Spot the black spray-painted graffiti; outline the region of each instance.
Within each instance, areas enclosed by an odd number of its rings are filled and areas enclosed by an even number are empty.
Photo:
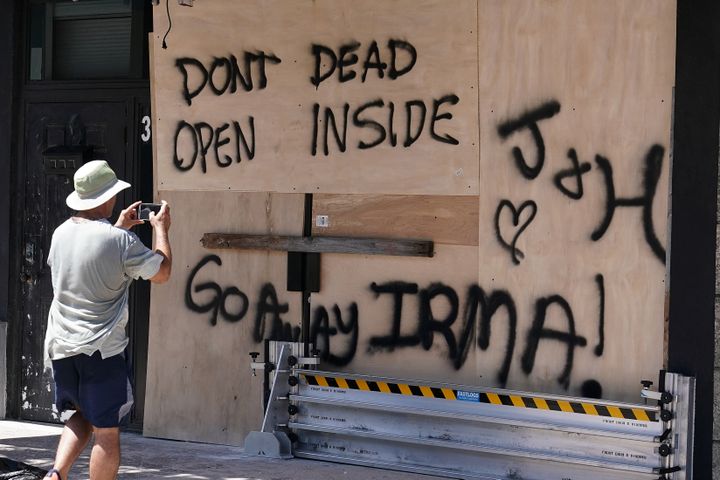
[[[605,295],[604,278],[602,274],[596,274],[595,279],[598,288],[598,292],[600,301],[599,306],[598,338],[598,343],[594,350],[595,356],[602,356],[604,349],[604,335],[605,301]]]
[[[354,301],[348,308],[349,317],[346,323],[343,320],[341,311],[338,305],[334,305],[333,309],[334,320],[335,326],[330,327],[330,320],[329,315],[325,307],[320,306],[315,309],[310,335],[311,341],[321,353],[320,358],[324,361],[337,366],[344,366],[350,363],[355,356],[357,350],[359,333],[358,312],[358,306]],[[343,353],[331,350],[331,338],[339,334],[349,335],[350,337]]]
[[[185,290],[185,305],[192,311],[198,313],[205,313],[210,312],[210,322],[213,326],[217,324],[218,315],[228,322],[236,322],[241,320],[248,311],[249,303],[248,297],[236,287],[229,287],[223,290],[216,282],[205,282],[198,285],[194,285],[194,281],[197,274],[205,265],[212,262],[218,265],[223,265],[220,257],[213,255],[209,255],[204,258],[191,270]],[[199,304],[194,300],[193,292],[198,293],[208,290],[214,292],[213,296],[207,303]],[[228,312],[226,305],[228,297],[235,296],[239,298],[242,305],[236,313]]]
[[[662,168],[664,149],[661,145],[652,145],[646,155],[643,167],[642,193],[638,196],[618,198],[615,191],[612,165],[608,159],[596,154],[595,161],[604,178],[606,194],[605,210],[603,219],[589,237],[594,241],[600,241],[610,226],[617,207],[636,207],[642,209],[642,220],[645,239],[654,254],[661,262],[665,263],[665,251],[656,234],[652,216],[652,208]],[[514,146],[512,152],[516,166],[522,176],[529,180],[535,180],[540,174],[544,165],[546,153],[545,142],[537,122],[551,118],[560,112],[561,107],[558,101],[552,100],[523,114],[519,118],[502,123],[496,128],[502,140],[524,129],[529,129],[536,148],[536,159],[533,166],[528,163],[520,147]],[[569,148],[567,155],[571,162],[571,167],[556,172],[553,178],[553,183],[558,190],[573,200],[580,200],[584,194],[582,177],[592,169],[589,162],[579,162],[575,148]],[[528,227],[534,215],[518,229],[512,241],[508,242],[501,232],[501,228],[498,220],[502,210],[509,207],[514,215],[513,222],[517,228],[521,211],[530,201],[525,202],[517,212],[510,200],[502,199],[497,209],[495,219],[496,236],[500,244],[511,253],[512,262],[517,265],[524,255],[516,246],[517,236]],[[575,179],[574,189],[569,187],[563,182],[568,179]]]
[[[380,98],[365,103],[354,109],[352,115],[352,125],[359,129],[367,129],[374,132],[373,138],[359,139],[356,147],[361,150],[374,148],[387,141],[390,146],[395,147],[399,145],[395,117],[396,105],[393,101],[386,102]],[[324,155],[329,155],[331,133],[339,152],[347,152],[347,137],[351,106],[347,102],[343,106],[340,127],[338,127],[335,113],[331,107],[324,107],[322,119],[320,113],[321,107],[317,102],[313,107],[313,133],[311,153],[315,157],[318,152],[318,142],[321,141]],[[405,117],[399,122],[404,128],[404,139],[401,144],[406,148],[412,146],[422,135],[425,129],[428,107],[424,100],[417,99],[404,102]],[[459,103],[459,98],[453,93],[431,101],[431,112],[427,130],[430,138],[438,142],[454,145],[458,145],[460,141],[449,134],[439,134],[436,129],[439,121],[453,119],[452,113],[446,111],[439,113],[444,104],[455,105]],[[384,120],[379,119],[384,109],[387,113]],[[371,112],[378,112],[374,117]]]
[[[177,124],[174,136],[173,165],[181,172],[193,171],[199,157],[200,170],[204,175],[208,170],[208,153],[212,150],[216,165],[221,168],[226,168],[239,163],[244,159],[251,160],[255,158],[256,144],[255,117],[249,114],[241,120],[231,120],[215,127],[204,121],[190,123],[181,119]],[[223,57],[214,57],[209,67],[195,58],[180,58],[176,60],[176,67],[182,75],[182,95],[188,105],[192,105],[192,100],[207,88],[215,95],[231,94],[241,91],[248,92],[267,88],[268,84],[267,67],[281,63],[281,59],[274,55],[259,51],[257,52],[244,52],[242,69],[234,55]],[[189,150],[181,151],[181,145],[190,145]]]
[[[531,328],[527,331],[526,347],[521,360],[522,369],[526,373],[530,373],[533,368],[540,340],[545,339],[555,340],[566,345],[566,363],[557,381],[567,389],[569,385],[570,374],[573,366],[575,346],[586,346],[587,342],[583,336],[576,336],[574,316],[569,304],[564,298],[558,295],[553,296],[537,299],[535,306],[535,314]],[[545,324],[548,308],[553,305],[557,305],[564,315],[567,321],[568,331],[546,328]]]
[[[572,168],[561,170],[555,175],[553,180],[556,187],[565,195],[574,200],[578,200],[582,198],[584,194],[582,178],[583,175],[591,170],[591,165],[587,162],[579,163],[579,161],[575,149],[570,148],[567,155],[572,164]],[[573,190],[565,186],[563,182],[567,178],[574,178],[576,183],[575,188],[577,189]]]
[[[516,245],[520,236],[533,220],[537,212],[537,206],[534,201],[529,200],[521,204],[519,208],[515,208],[511,201],[504,199],[499,203],[495,216],[495,228],[497,238],[501,245],[511,253],[512,260],[516,265],[520,263],[520,260],[524,258],[524,254]],[[512,234],[512,239],[508,242],[502,234],[500,222],[504,210],[508,209],[512,216],[511,220],[514,227],[517,227]],[[522,223],[520,222],[523,212],[527,212]]]
[[[243,157],[251,161],[255,155],[255,132],[254,119],[251,115],[248,119],[249,131],[249,141],[238,121],[232,121],[232,128],[229,132],[231,136],[225,136],[231,124],[225,123],[219,127],[215,128],[205,122],[198,122],[191,124],[182,120],[178,122],[174,139],[175,147],[173,161],[176,168],[181,171],[191,170],[194,166],[199,155],[202,173],[207,173],[207,155],[212,146],[217,167],[225,168],[242,161]],[[180,156],[178,149],[178,144],[183,132],[191,141],[191,156],[187,158]],[[232,148],[230,156],[225,152],[221,153],[221,148],[230,144]]]
[[[495,378],[500,386],[506,385],[514,356],[517,339],[518,316],[515,300],[507,290],[494,290],[488,293],[477,284],[468,287],[462,310],[460,297],[452,287],[437,281],[422,289],[417,283],[394,281],[380,284],[372,282],[369,287],[377,301],[383,296],[390,296],[391,310],[388,317],[388,334],[370,336],[367,346],[368,353],[389,352],[403,348],[419,348],[428,351],[438,344],[442,346],[451,365],[459,371],[464,365],[471,349],[475,344],[482,352],[490,348],[492,322],[501,313],[507,324],[504,356]],[[520,367],[527,376],[533,372],[539,347],[546,342],[557,342],[565,349],[565,358],[557,378],[558,383],[565,388],[569,388],[576,348],[587,346],[587,339],[576,331],[575,320],[570,304],[558,293],[535,299],[532,325],[526,332]],[[218,317],[230,323],[241,321],[247,314],[250,303],[247,295],[236,286],[222,287],[214,281],[198,281],[199,274],[208,275],[208,264],[223,265],[218,255],[207,255],[189,273],[185,290],[185,304],[190,311],[200,314],[210,314],[205,317],[213,327],[218,324]],[[317,306],[313,312],[309,339],[321,352],[321,358],[332,365],[345,366],[353,360],[359,348],[360,318],[361,313],[355,301],[347,307],[345,318],[339,305],[332,306],[332,319],[325,306]],[[300,334],[299,327],[292,325],[281,317],[289,312],[289,305],[279,300],[275,286],[266,282],[261,288],[255,305],[256,311],[253,327],[253,340],[259,343],[265,339],[297,341]],[[604,309],[605,297],[603,276],[598,274],[595,278],[599,292],[598,343],[594,350],[594,354],[601,357],[604,345]],[[419,306],[416,320],[412,328],[402,328],[403,310],[407,308],[406,297],[411,297]],[[201,303],[194,295],[212,291],[210,298]],[[438,303],[445,303],[444,316],[438,317]],[[546,326],[551,318],[553,324],[562,328],[551,328]],[[237,305],[232,310],[228,305],[229,301]]]
[[[596,241],[601,239],[611,224],[616,207],[642,207],[642,221],[646,241],[658,259],[665,263],[666,252],[656,235],[652,217],[652,207],[662,169],[662,165],[664,154],[664,148],[658,145],[653,145],[648,152],[645,159],[643,182],[643,191],[640,196],[629,198],[617,198],[614,187],[612,166],[606,158],[596,155],[596,162],[605,179],[606,193],[606,211],[605,216],[600,225],[592,233],[591,238]]]
[[[311,106],[312,126],[310,149],[312,156],[317,156],[320,150],[326,157],[336,152],[343,153],[352,148],[367,150],[384,144],[409,148],[425,134],[433,141],[456,146],[461,141],[441,129],[445,122],[453,119],[451,108],[461,101],[455,93],[449,93],[426,100],[417,98],[400,103],[381,98],[373,98],[355,105],[325,106],[315,103]],[[389,39],[382,49],[374,39],[367,47],[356,41],[347,42],[336,49],[313,42],[310,49],[313,65],[313,74],[308,78],[315,89],[334,78],[341,84],[355,80],[364,83],[370,78],[397,80],[411,73],[418,60],[418,51],[408,40]],[[254,160],[256,153],[255,115],[245,115],[241,120],[230,120],[217,127],[204,122],[179,121],[175,129],[173,166],[182,173],[192,171],[198,162],[203,175],[208,172],[208,154],[212,149],[216,166],[224,168],[239,164],[243,159]],[[266,89],[269,84],[268,72],[270,67],[283,63],[277,55],[260,51],[244,52],[239,59],[234,55],[215,57],[207,64],[195,58],[177,58],[175,65],[182,78],[181,95],[189,107],[204,90],[217,96]],[[348,131],[353,131],[353,145],[349,144]]]
[[[462,326],[458,334],[452,328],[459,316],[459,298],[454,289],[441,283],[435,283],[424,289],[413,283],[391,282],[380,285],[373,283],[370,288],[376,295],[385,294],[392,295],[393,305],[390,334],[383,336],[374,336],[369,339],[370,351],[385,350],[419,346],[429,351],[435,340],[435,333],[440,334],[447,349],[448,358],[456,369],[462,369],[478,324],[477,345],[484,351],[490,344],[491,319],[503,306],[508,319],[508,336],[504,360],[495,380],[503,387],[507,380],[516,342],[517,314],[514,300],[507,291],[493,291],[488,296],[480,286],[472,285],[468,290]],[[575,348],[587,345],[586,338],[576,334],[574,317],[567,301],[558,294],[537,299],[532,327],[528,330],[521,365],[523,372],[529,375],[534,368],[538,346],[542,340],[552,340],[565,345],[566,359],[557,381],[567,390],[573,365]],[[417,295],[420,304],[417,326],[413,334],[400,335],[404,295]],[[567,330],[557,330],[544,327],[550,305],[558,305],[567,323]],[[450,307],[445,318],[435,318],[432,305],[435,298],[443,298]]]
[[[528,179],[534,179],[539,175],[544,165],[545,157],[545,144],[541,133],[537,123],[541,120],[551,118],[560,111],[560,103],[554,100],[544,104],[537,108],[527,112],[517,119],[506,122],[498,126],[498,132],[501,138],[505,139],[512,134],[525,128],[529,129],[531,133],[537,149],[535,165],[532,166],[527,163],[521,149],[517,146],[513,147],[512,151],[516,166],[524,177]]]
[[[218,96],[228,93],[237,93],[239,84],[244,92],[251,92],[256,86],[253,80],[254,75],[257,79],[257,89],[261,90],[266,88],[268,84],[267,70],[266,65],[273,65],[281,63],[281,59],[272,54],[268,54],[262,51],[256,52],[244,52],[243,59],[243,70],[239,66],[237,58],[233,55],[226,57],[214,57],[208,68],[200,61],[194,58],[178,58],[175,64],[183,78],[183,97],[189,106],[192,105],[192,99],[199,95],[207,86],[214,95]]]
[[[357,141],[356,148],[362,150],[371,149],[385,143],[393,147],[400,145],[408,149],[424,134],[426,124],[429,137],[438,142],[458,146],[459,140],[447,133],[438,133],[437,126],[439,121],[453,119],[452,113],[446,110],[460,102],[459,96],[451,93],[428,101],[413,99],[396,106],[396,102],[376,98],[356,106],[346,103],[339,109],[323,107],[318,103],[313,104],[313,126],[311,154],[316,157],[320,146],[325,157],[331,154],[331,138],[339,153],[347,152],[349,126],[368,132],[365,137]],[[360,61],[356,53],[362,45],[358,42],[350,42],[340,46],[337,50],[321,44],[313,44],[311,48],[315,66],[314,73],[310,78],[311,84],[317,89],[337,72],[337,82],[344,83],[357,79],[364,84],[370,71],[374,71],[378,79],[395,80],[411,72],[417,61],[418,56],[416,48],[409,42],[391,38],[387,43],[389,62],[383,61],[377,41],[372,41],[367,49],[360,77],[353,67]],[[404,131],[404,138],[398,139],[398,130]],[[396,114],[396,110],[404,112],[403,116]],[[429,110],[431,115],[426,123]]]
[[[185,305],[191,311],[198,313],[210,313],[209,322],[213,326],[217,325],[218,315],[224,320],[232,323],[241,321],[248,312],[249,303],[248,296],[236,286],[231,286],[223,288],[215,282],[211,281],[196,284],[195,280],[201,270],[211,263],[222,266],[222,259],[216,255],[207,255],[192,269],[187,281],[185,291]],[[287,341],[298,341],[300,334],[300,328],[283,321],[281,315],[287,313],[289,309],[288,304],[279,302],[275,287],[270,283],[266,283],[261,288],[256,305],[256,315],[254,321],[253,337],[256,342],[260,342],[265,338]],[[214,295],[205,303],[199,304],[193,294],[199,294],[205,291],[212,291]],[[240,301],[240,307],[234,312],[228,311],[228,300],[234,297]],[[266,322],[269,315],[270,321]]]
[[[352,67],[358,63],[359,58],[356,53],[362,45],[358,42],[353,41],[340,46],[337,51],[327,46],[319,44],[312,44],[311,51],[314,58],[314,74],[310,80],[317,90],[321,83],[332,76],[337,69],[338,81],[342,83],[356,79],[357,73]],[[379,79],[385,78],[386,70],[388,79],[395,80],[411,71],[417,61],[417,50],[412,44],[406,41],[395,39],[390,39],[387,44],[390,59],[389,63],[381,61],[381,54],[376,40],[372,41],[367,49],[362,66],[361,82],[365,83],[368,73],[374,69]],[[403,64],[399,63],[402,56],[406,57]]]

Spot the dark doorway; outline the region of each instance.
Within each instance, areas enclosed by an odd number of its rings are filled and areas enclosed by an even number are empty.
[[[87,152],[84,160],[103,159],[108,161],[119,177],[130,182],[133,186],[119,196],[114,219],[122,208],[136,199],[152,199],[152,162],[150,142],[146,141],[144,117],[150,114],[148,97],[137,95],[142,89],[133,95],[124,92],[102,93],[104,101],[79,101],[79,97],[89,97],[85,92],[65,92],[62,97],[75,99],[69,102],[27,101],[24,110],[24,130],[20,169],[23,187],[17,189],[19,211],[15,224],[19,234],[16,299],[19,313],[14,337],[20,344],[17,354],[20,383],[16,386],[18,410],[15,416],[26,420],[57,422],[59,418],[53,407],[53,388],[51,374],[44,363],[44,338],[49,307],[53,296],[50,274],[47,264],[47,254],[54,229],[72,214],[65,204],[65,198],[73,189],[73,169],[50,164],[45,153],[59,147]],[[130,319],[128,330],[135,381],[136,406],[130,423],[137,429],[142,425],[147,349],[149,282],[134,282],[130,298]],[[148,247],[152,242],[150,229],[141,226],[134,229]],[[43,91],[41,96],[46,97],[50,92]]]
[[[54,147],[85,153],[84,161],[105,158],[120,177],[133,185],[119,196],[115,214],[135,199],[152,200],[152,159],[150,133],[149,83],[147,79],[147,35],[151,28],[151,3],[140,0],[110,0],[102,2],[72,2],[68,0],[17,1],[22,7],[22,49],[17,57],[23,60],[17,70],[21,86],[17,119],[18,150],[13,172],[12,250],[18,254],[11,256],[10,308],[13,312],[8,325],[8,417],[57,423],[59,418],[53,407],[54,392],[51,374],[44,363],[44,338],[52,290],[47,254],[54,229],[72,214],[65,204],[65,198],[73,189],[72,175],[81,162],[71,167],[49,162],[47,152]],[[131,417],[131,428],[142,428],[147,348],[149,282],[135,282],[130,293],[128,334],[130,338],[129,353],[133,361],[136,405]],[[134,229],[146,245],[151,245],[151,229],[141,226]]]
[[[120,178],[127,178],[125,170],[125,133],[126,115],[124,103],[81,104],[73,103],[38,103],[27,105],[25,143],[25,208],[22,224],[23,237],[20,294],[22,300],[22,357],[21,416],[25,419],[39,421],[58,421],[60,417],[52,410],[53,396],[51,372],[45,370],[43,342],[49,308],[53,298],[49,268],[46,263],[53,230],[72,214],[65,204],[65,197],[73,191],[72,168],[61,169],[44,161],[44,152],[51,147],[86,147],[91,158],[101,158],[107,160]],[[129,199],[124,198],[117,204],[126,205]],[[122,197],[128,197],[124,191]]]

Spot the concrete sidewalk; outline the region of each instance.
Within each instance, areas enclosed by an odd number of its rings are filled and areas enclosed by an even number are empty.
[[[122,443],[123,451],[119,479],[167,479],[230,480],[431,480],[437,477],[300,459],[276,460],[248,456],[239,448],[233,447],[145,438],[136,433],[122,433]],[[30,465],[46,469],[51,468],[62,426],[0,420],[0,455]],[[88,459],[91,448],[87,448],[71,472],[71,480],[88,479]]]

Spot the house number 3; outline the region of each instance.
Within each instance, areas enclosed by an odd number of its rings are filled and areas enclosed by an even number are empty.
[[[146,143],[150,140],[151,136],[151,121],[150,117],[146,115],[142,118],[141,122],[143,126],[143,130],[141,134],[141,140]]]

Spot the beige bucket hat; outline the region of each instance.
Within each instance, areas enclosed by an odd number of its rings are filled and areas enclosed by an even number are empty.
[[[80,167],[74,174],[74,185],[75,189],[66,199],[66,203],[72,210],[79,211],[89,210],[99,206],[106,202],[123,190],[132,186],[128,183],[117,179],[116,175],[105,160],[95,160],[87,163]]]

